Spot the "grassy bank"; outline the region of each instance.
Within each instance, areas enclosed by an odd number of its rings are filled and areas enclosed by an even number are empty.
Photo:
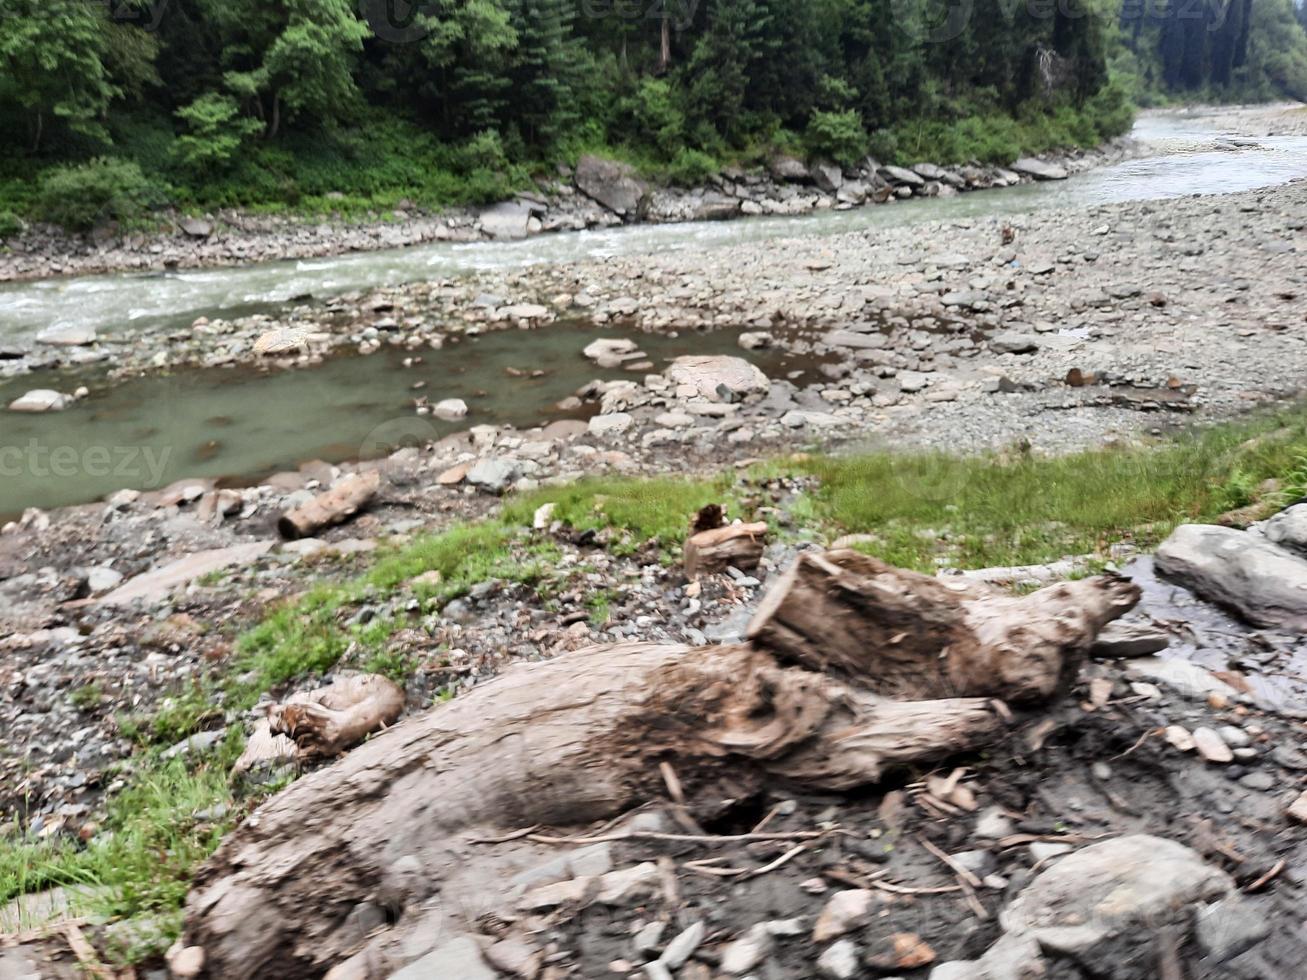
[[[560,544],[548,534],[531,530],[533,516],[542,505],[573,531],[593,530],[610,555],[639,555],[641,563],[676,560],[690,515],[707,502],[727,501],[732,515],[769,519],[779,540],[824,542],[851,531],[869,535],[864,550],[897,564],[921,570],[1044,562],[1075,553],[1107,558],[1111,544],[1127,540],[1144,549],[1157,545],[1178,522],[1211,520],[1235,508],[1267,513],[1307,493],[1307,409],[1297,407],[1258,420],[1201,431],[1154,447],[1105,450],[1049,459],[1021,454],[968,458],[937,455],[790,456],[702,479],[595,479],[507,499],[496,516],[391,548],[362,572],[320,568],[317,585],[235,636],[232,655],[189,689],[178,692],[155,716],[119,720],[120,728],[139,742],[138,752],[114,775],[124,787],[111,796],[106,823],[89,845],[31,841],[14,830],[0,839],[0,901],[54,885],[83,885],[97,890],[87,902],[101,915],[143,923],[134,938],[115,952],[123,960],[137,960],[167,946],[178,930],[181,905],[192,870],[267,790],[239,791],[227,775],[243,740],[240,720],[263,692],[277,693],[341,664],[382,671],[402,681],[418,666],[394,647],[395,636],[487,580],[516,583],[528,592],[528,602],[548,610],[563,591],[583,590],[600,621],[608,595],[586,584],[586,565],[559,561]],[[220,724],[224,716],[235,724],[214,752],[165,758],[164,747],[192,732]],[[365,605],[407,610],[360,622],[355,614]],[[436,700],[457,694],[449,687]]]

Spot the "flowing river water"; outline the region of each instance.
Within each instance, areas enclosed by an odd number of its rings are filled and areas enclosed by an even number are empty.
[[[91,500],[122,486],[154,486],[180,476],[256,476],[312,458],[339,460],[378,452],[402,439],[381,437],[411,410],[409,384],[422,379],[441,397],[477,396],[477,422],[526,424],[548,419],[549,406],[600,372],[579,356],[584,330],[576,325],[483,336],[427,355],[421,374],[397,371],[393,354],[333,358],[320,367],[291,372],[197,371],[131,381],[93,394],[63,412],[34,416],[0,413],[0,514]],[[161,275],[112,275],[42,280],[0,286],[0,345],[25,344],[47,327],[92,327],[107,336],[185,327],[198,315],[232,317],[309,295],[319,299],[361,288],[605,256],[706,248],[799,235],[827,235],[936,220],[1255,189],[1307,177],[1307,136],[1241,139],[1201,113],[1159,113],[1142,116],[1133,135],[1149,147],[1145,155],[1061,181],[795,217],[764,217],[723,222],[636,226],[538,237],[518,243],[434,244],[308,260],[173,272]],[[734,337],[638,337],[654,360],[685,354],[734,351]],[[0,402],[36,387],[71,388],[66,379],[37,374],[0,383]],[[505,368],[543,368],[545,378],[505,386]],[[414,417],[413,424],[438,435],[454,428]],[[796,368],[778,361],[761,365],[772,373]]]

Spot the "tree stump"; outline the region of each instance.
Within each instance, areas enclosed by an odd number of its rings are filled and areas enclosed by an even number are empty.
[[[683,554],[684,566],[687,577],[693,580],[703,574],[715,574],[723,571],[730,565],[742,571],[757,569],[763,553],[768,524],[756,523],[724,526],[694,534],[686,541]]]

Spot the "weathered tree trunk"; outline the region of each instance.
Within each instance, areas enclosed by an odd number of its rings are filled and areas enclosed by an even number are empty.
[[[686,541],[683,554],[685,574],[692,580],[700,575],[722,572],[730,565],[744,572],[757,568],[763,553],[768,524],[764,523],[753,523],[719,527],[694,534]]]
[[[1062,673],[1091,642],[1098,626],[1127,611],[1138,593],[1115,577],[1073,583],[1020,599],[980,598],[976,592],[953,593],[935,580],[838,554],[803,562],[769,601],[757,643],[705,648],[634,643],[590,649],[510,669],[493,682],[391,729],[281,793],[229,837],[200,874],[187,903],[186,944],[203,947],[208,977],[317,977],[364,944],[349,916],[362,904],[387,908],[403,929],[437,893],[445,913],[457,919],[460,896],[486,894],[531,856],[513,848],[474,849],[466,839],[472,829],[491,835],[528,824],[574,825],[611,817],[662,794],[661,762],[670,762],[689,798],[745,794],[778,779],[817,789],[842,790],[877,781],[887,769],[975,749],[1003,733],[1005,712],[990,697],[957,698],[952,644],[965,651],[965,663],[994,673],[983,683],[963,670],[964,685],[994,693],[1002,676],[1018,677],[1022,690],[1055,690]],[[792,614],[797,581],[812,589],[820,569],[839,581],[832,610],[856,643],[823,629],[818,642],[836,642],[828,654],[819,646],[800,651],[798,636],[812,625]],[[1059,636],[1067,644],[1060,657],[1051,655]],[[877,690],[883,687],[908,700],[891,700]]]
[[[896,568],[852,550],[802,554],[762,601],[748,630],[748,639],[774,653],[780,660],[819,670],[833,669],[863,687],[887,697],[921,697],[924,684],[933,696],[990,696],[1018,702],[1049,698],[1071,677],[1101,629],[1138,603],[1138,590],[1123,579],[1097,578],[1090,587],[1078,582],[1063,583],[1024,597],[1007,596],[974,582],[942,580]]]
[[[306,504],[282,516],[278,523],[278,528],[283,537],[292,540],[310,536],[320,529],[340,523],[353,516],[368,503],[380,487],[380,474],[375,470],[365,474],[355,474],[339,481],[329,490],[317,496]]]

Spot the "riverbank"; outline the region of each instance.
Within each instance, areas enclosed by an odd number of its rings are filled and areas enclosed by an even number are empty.
[[[453,208],[435,215],[404,204],[372,220],[359,222],[261,215],[225,210],[202,216],[173,218],[158,233],[120,231],[112,222],[84,235],[70,234],[50,225],[34,226],[6,240],[0,252],[0,283],[66,276],[220,267],[285,259],[310,259],[438,242],[514,241],[554,232],[604,228],[633,223],[678,223],[766,215],[800,215],[820,210],[849,209],[917,196],[934,197],[1007,186],[1039,179],[1057,179],[1126,158],[1138,149],[1130,138],[1121,138],[1095,150],[1078,150],[1019,161],[1011,167],[982,166],[942,167],[925,162],[914,168],[882,167],[873,160],[849,169],[781,156],[757,170],[730,169],[696,188],[659,187],[640,179],[630,166],[587,157],[574,169],[500,204],[482,208]]]

